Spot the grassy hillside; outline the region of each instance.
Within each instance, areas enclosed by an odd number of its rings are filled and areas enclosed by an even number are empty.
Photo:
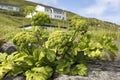
[[[23,17],[12,16],[0,13],[0,27],[5,26],[16,26],[17,27],[31,23],[30,22],[30,20]]]
[[[0,40],[1,38],[4,39],[5,38],[6,40],[6,37],[10,37],[14,35],[15,34],[21,30],[17,27],[27,24],[31,23],[30,22],[30,20],[26,19],[23,17],[12,16],[1,13],[0,14]]]
[[[17,13],[16,12],[6,11],[0,10],[0,31],[3,30],[1,31],[7,31],[6,27],[7,28],[17,28],[17,27],[22,26],[28,24],[30,24],[30,20],[25,18],[24,16],[26,16],[22,13],[25,11],[23,11],[26,6],[35,6],[38,4],[36,3],[31,2],[24,0],[0,0],[0,3],[7,3],[16,5],[20,7],[21,7],[21,12]],[[85,20],[89,22],[89,30],[91,30],[93,34],[94,35],[105,34],[105,32],[109,32],[113,33],[112,32],[117,34],[119,34],[115,32],[117,31],[118,33],[120,29],[117,28],[120,28],[120,25],[119,25],[112,23],[100,20],[93,18],[87,18],[83,17]],[[76,14],[69,11],[65,11],[67,12],[67,21],[57,20],[54,19],[50,25],[53,26],[59,26],[57,27],[64,26],[69,26],[69,21],[75,14],[76,16]],[[3,36],[4,34],[4,32],[2,33],[0,33],[1,34],[0,36]],[[47,5],[39,4],[45,6]],[[5,30],[2,29],[4,28]],[[14,29],[13,29],[12,30],[14,31]],[[18,29],[15,29],[15,31],[16,30]],[[48,7],[50,7],[49,5]],[[101,32],[102,31],[104,32]]]
[[[91,27],[100,28],[107,29],[107,30],[111,29],[109,30],[114,30],[114,31],[118,29],[119,27],[120,29],[120,25],[118,25],[114,23],[109,22],[100,20],[93,18],[86,18],[86,19],[89,23]]]
[[[120,26],[112,23],[106,22],[93,18],[85,18],[88,22],[89,20],[90,25],[94,27],[108,28],[111,27],[118,27],[119,26],[120,28]],[[24,0],[0,0],[1,3],[7,3],[16,5],[20,7],[21,7],[22,11],[20,12],[22,13],[24,8],[27,6],[34,6],[38,5],[38,3],[35,3]],[[67,20],[70,20],[72,16],[77,15],[71,12],[67,11],[66,10],[67,14]],[[55,21],[52,21],[56,23],[58,24],[57,25],[59,24],[59,23],[57,23],[57,22],[59,22],[59,21],[56,20],[56,22]],[[45,6],[47,5],[39,4],[41,5]],[[66,22],[65,20],[65,24],[68,24]],[[61,24],[59,25],[65,26]],[[48,7],[50,7],[49,5]],[[53,23],[53,24],[54,24],[55,23]],[[55,25],[55,26],[56,26],[56,25]]]
[[[29,2],[25,0],[0,0],[0,3],[7,3],[16,5],[22,8],[24,8],[24,7],[29,5],[32,6],[36,6],[38,4],[31,2]]]
[[[25,19],[24,16],[26,16],[22,13],[25,11],[23,11],[26,6],[35,6],[39,4],[35,3],[24,0],[0,0],[0,3],[4,3],[13,4],[18,6],[21,7],[21,11],[20,14],[18,13],[7,11],[1,11],[0,9],[0,14],[1,14],[0,17],[1,19],[4,18],[6,19],[0,20],[0,22],[7,25],[6,22],[11,23],[11,25],[16,26],[21,26],[24,24],[20,24],[24,21],[23,20],[27,20],[25,21],[24,22],[25,26],[26,24],[30,24],[30,20]],[[67,21],[53,20],[52,19],[52,23],[49,25],[54,26],[66,26],[67,22],[66,24]],[[8,18],[8,20],[6,20],[9,15],[10,17],[11,15],[12,19],[17,20],[15,22],[11,22]],[[16,17],[17,16],[18,17],[19,16],[20,19],[20,16],[22,20],[18,20]],[[7,17],[5,17],[5,15],[2,17],[1,15],[3,14],[6,14]],[[47,5],[40,4],[38,5],[42,5],[45,6]],[[50,7],[49,5],[48,7]],[[16,15],[17,13],[18,15]]]

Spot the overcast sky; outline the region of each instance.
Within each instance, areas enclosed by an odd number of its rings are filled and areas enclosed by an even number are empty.
[[[119,24],[120,26],[120,0],[29,0],[27,1],[31,1],[44,4],[55,7],[67,10],[78,14],[85,17],[90,17],[99,19],[103,20],[108,21]]]

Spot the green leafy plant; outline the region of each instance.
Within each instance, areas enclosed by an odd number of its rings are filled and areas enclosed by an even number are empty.
[[[0,57],[2,57],[0,60],[0,78],[2,78],[5,76],[12,76],[21,75],[19,74],[26,76],[26,80],[46,80],[50,78],[54,73],[62,74],[66,74],[77,75],[86,76],[87,74],[87,69],[86,62],[90,60],[94,60],[94,61],[98,59],[103,59],[105,55],[104,56],[103,50],[105,53],[106,51],[108,55],[113,55],[114,57],[118,49],[116,45],[114,44],[112,39],[107,37],[100,38],[99,40],[96,40],[92,38],[92,34],[91,36],[88,32],[87,34],[87,29],[88,23],[84,20],[79,17],[76,17],[71,20],[71,25],[68,29],[64,30],[58,29],[60,30],[54,30],[50,33],[49,34],[46,30],[39,28],[36,26],[33,27],[33,30],[29,31],[25,31],[17,34],[13,39],[13,43],[17,46],[18,52],[16,52],[10,55],[5,54],[1,54]],[[44,23],[46,22],[41,22]]]
[[[31,32],[22,32],[18,34],[13,38],[13,42],[17,47],[18,49],[22,51],[30,54],[32,49],[34,45],[33,44],[36,40],[36,38],[35,38],[33,33]]]
[[[32,23],[31,23],[33,26],[46,25],[50,23],[51,22],[50,17],[48,14],[41,12],[37,12],[32,18]]]
[[[35,10],[35,7],[31,6],[27,6],[26,8],[25,6],[24,13],[26,15],[33,14]]]
[[[51,67],[46,66],[44,67],[37,67],[33,68],[25,73],[26,75],[26,80],[46,80],[53,75],[52,74],[53,71]]]

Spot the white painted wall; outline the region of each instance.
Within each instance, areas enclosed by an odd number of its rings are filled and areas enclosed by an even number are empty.
[[[66,12],[62,11],[59,13],[54,12],[52,18],[56,19],[65,20],[66,20]]]
[[[20,8],[18,7],[13,6],[9,5],[11,6],[7,5],[4,5],[0,4],[0,9],[7,10],[15,11],[19,12],[20,10]]]
[[[37,12],[45,12],[45,7],[38,5],[37,5],[35,9]],[[33,18],[31,17],[37,13],[35,12],[34,12],[30,13],[30,14],[25,17],[27,18]]]
[[[13,7],[13,10],[19,12],[20,10],[21,9],[17,7]]]
[[[36,11],[41,12],[45,12],[45,7],[38,5],[36,7]]]
[[[37,12],[34,12],[30,13],[30,14],[25,17],[27,18],[32,18],[32,15],[33,17],[36,13]]]
[[[53,8],[46,7],[39,5],[36,6],[36,11],[39,12],[44,12],[48,14],[51,18],[56,19],[62,20],[66,20],[66,12],[63,10],[59,10],[61,9],[57,10]],[[31,13],[25,17],[30,18],[32,17],[32,16],[36,14],[36,12],[32,13]],[[58,11],[60,12],[57,12]]]

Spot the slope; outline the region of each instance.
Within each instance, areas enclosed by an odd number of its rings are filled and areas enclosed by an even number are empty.
[[[100,20],[93,18],[85,18],[84,16],[84,19],[88,21],[93,28],[96,27],[102,28],[105,29],[111,29],[114,30],[111,28],[118,29],[120,26],[119,25],[112,23]],[[28,22],[24,17],[24,13],[23,15],[13,16],[9,15],[9,11],[8,14],[6,14],[6,16],[10,17],[8,16],[12,17],[13,20],[15,20],[15,22],[11,22],[11,20],[9,19],[6,18],[8,17],[2,16],[1,15],[6,13],[6,12],[2,13],[0,12],[1,13],[0,17],[0,19],[1,17],[0,22],[7,25],[6,22],[11,23],[11,25],[15,26],[19,26],[20,24],[20,26],[24,25],[22,24],[23,20],[20,19],[22,19],[26,20],[25,22],[24,20],[24,24],[30,24],[30,22],[29,20]],[[38,5],[38,3],[35,3],[24,0],[0,0],[0,3],[7,3],[16,5],[21,7],[21,9],[22,9],[20,13],[21,13],[25,12],[23,11],[26,6],[34,6]],[[59,23],[59,26],[68,26],[66,25],[70,22],[69,21],[72,17],[72,16],[76,15],[76,14],[69,11],[65,11],[67,12],[67,21],[54,20],[51,22],[54,22],[50,25],[57,26],[58,26]],[[48,5],[39,4],[40,5],[46,6]],[[20,20],[18,18],[19,16]],[[50,7],[52,6],[47,6]],[[64,25],[63,23],[64,21]],[[18,25],[16,25],[17,23]],[[7,19],[4,19],[5,18]]]

